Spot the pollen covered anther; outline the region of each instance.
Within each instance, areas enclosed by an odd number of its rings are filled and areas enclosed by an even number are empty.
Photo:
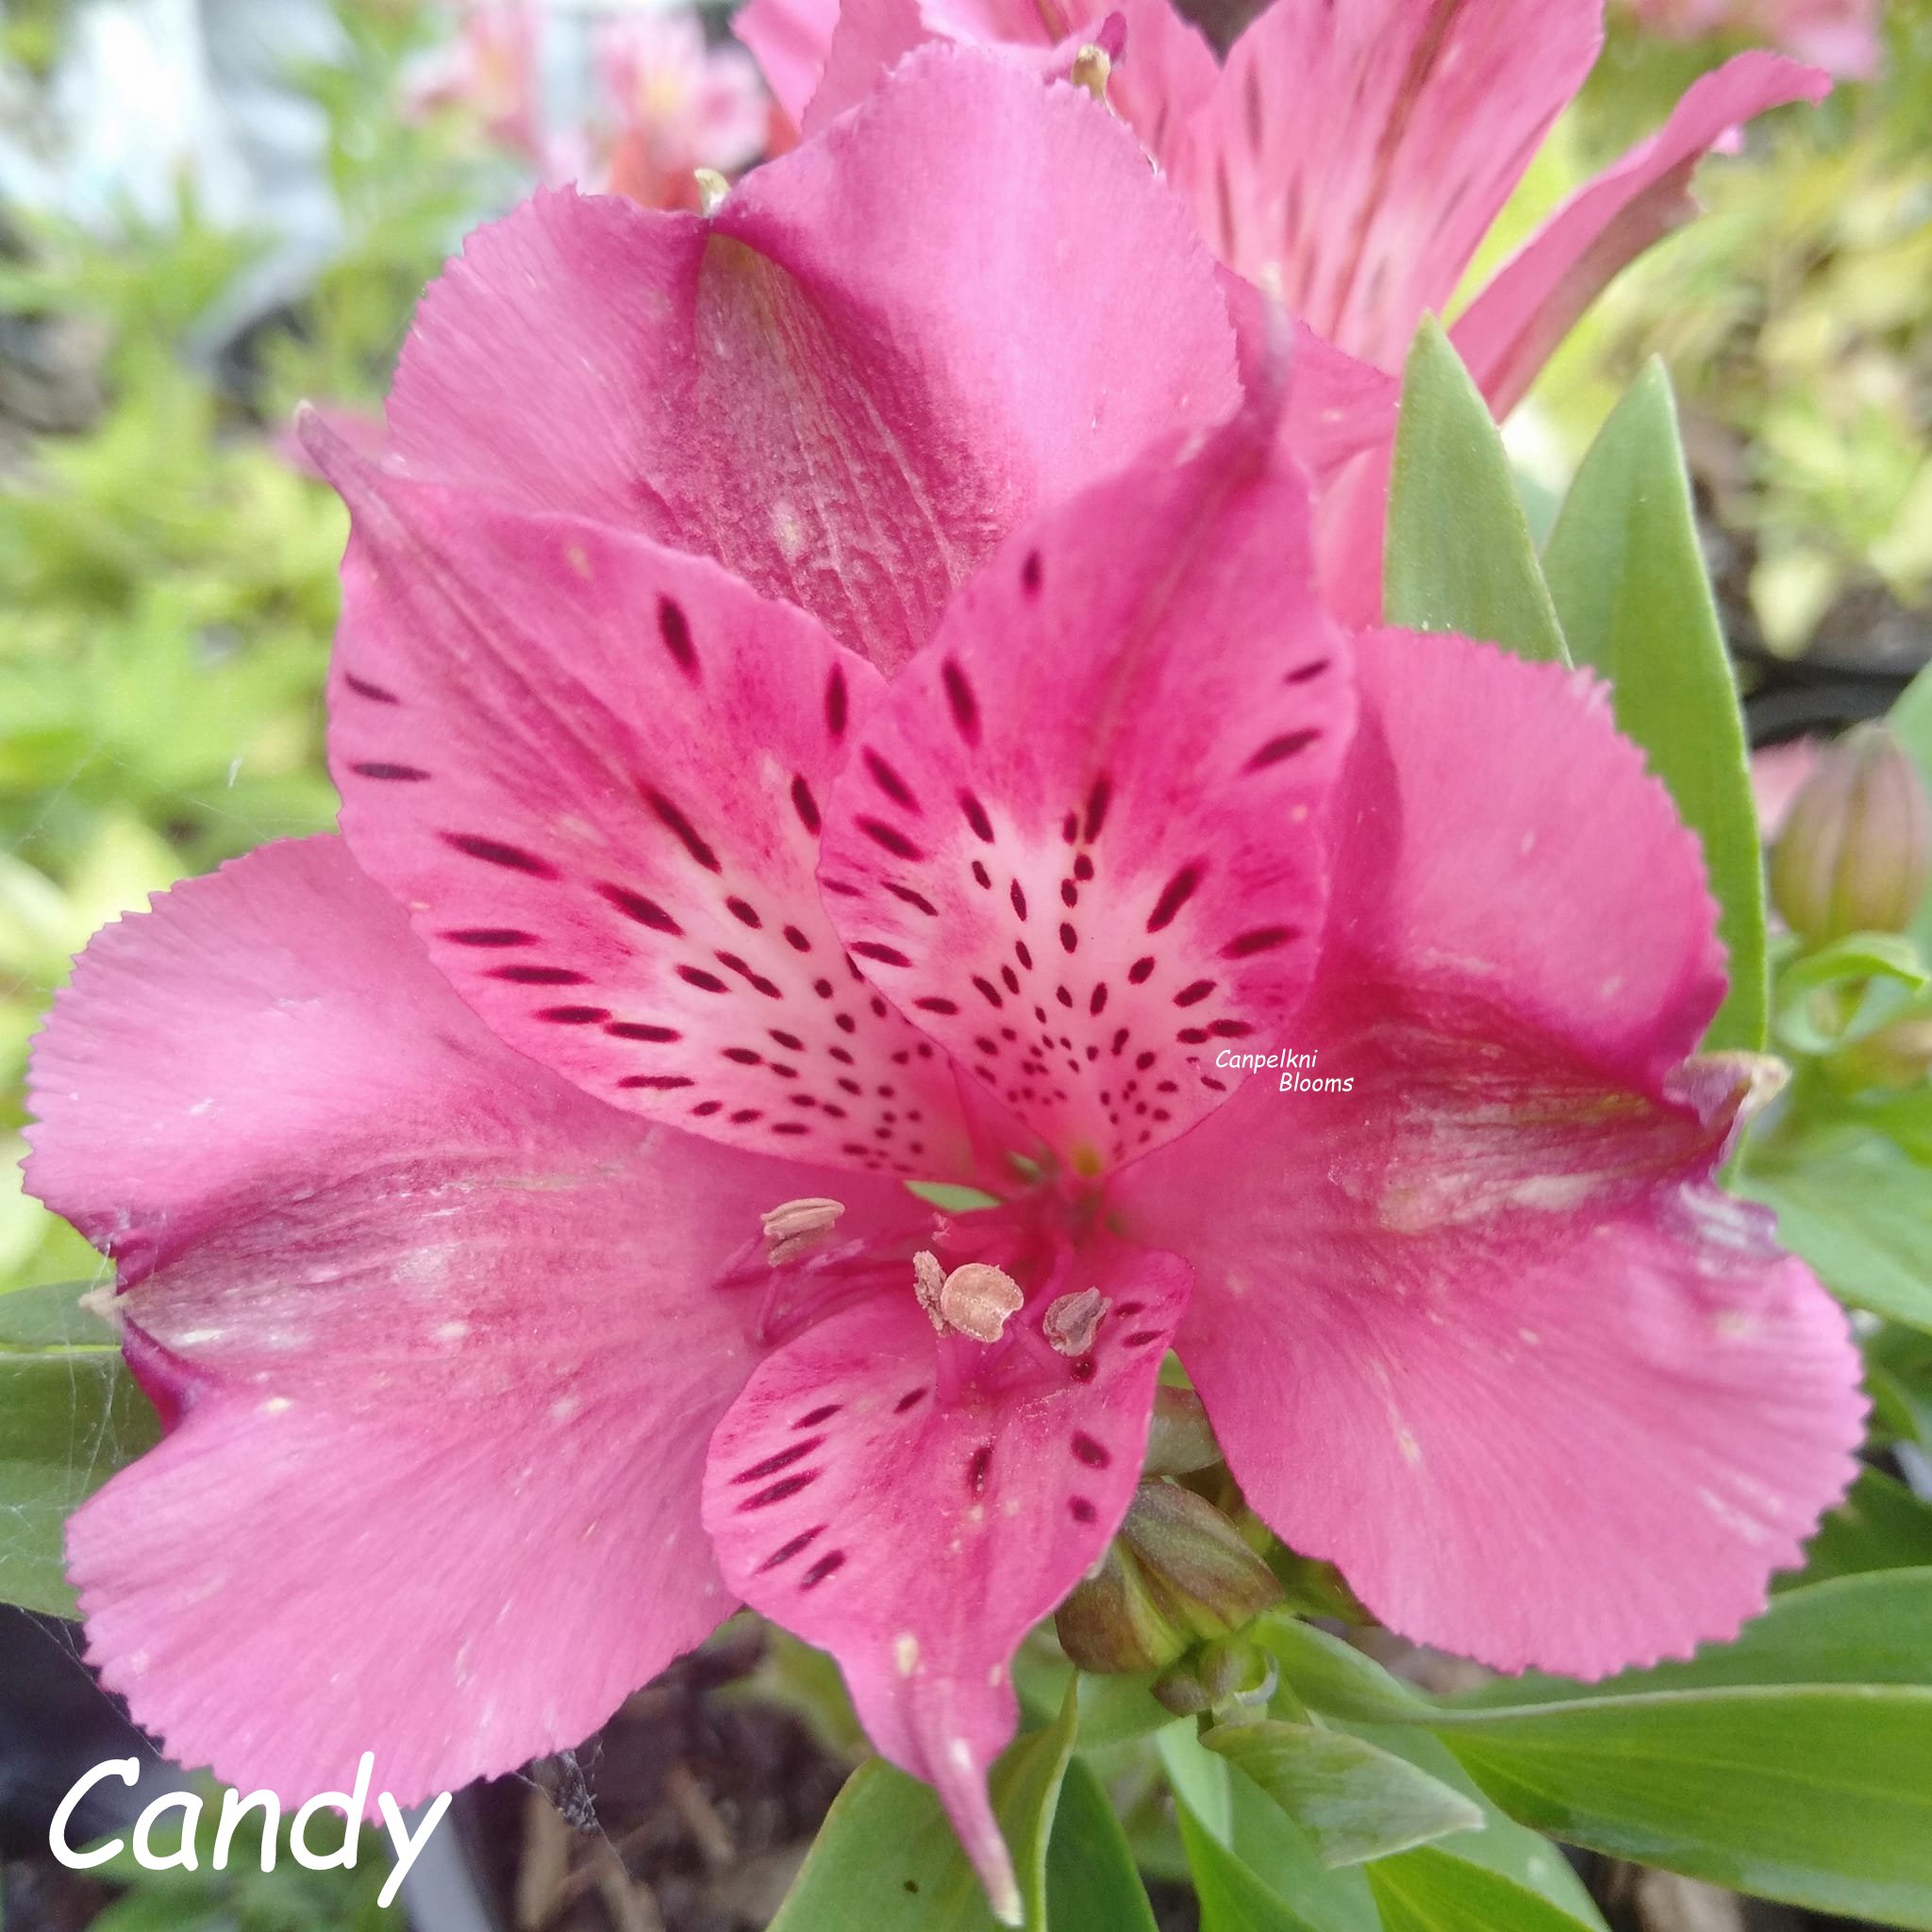
[[[1001,1269],[985,1262],[968,1262],[946,1274],[935,1256],[924,1249],[914,1255],[915,1293],[938,1333],[957,1332],[989,1344],[1001,1339],[1007,1321],[1024,1306],[1024,1294],[1016,1282]]]
[[[762,1232],[768,1243],[766,1259],[774,1268],[797,1257],[821,1244],[845,1211],[843,1203],[827,1197],[805,1197],[784,1203],[765,1212],[761,1218]]]
[[[1088,92],[1096,101],[1106,104],[1112,62],[1107,50],[1091,43],[1081,46],[1074,56],[1068,76],[1074,85]]]
[[[1048,1307],[1042,1320],[1042,1331],[1052,1347],[1063,1357],[1076,1357],[1091,1352],[1101,1322],[1113,1306],[1095,1287],[1087,1290],[1060,1296]]]

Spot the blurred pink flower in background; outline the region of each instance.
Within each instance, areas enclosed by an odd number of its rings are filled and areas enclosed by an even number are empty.
[[[1875,71],[1879,54],[1876,0],[1621,0],[1625,12],[1646,30],[1676,40],[1725,34],[1764,42],[1824,67],[1842,78],[1867,78]]]
[[[546,159],[538,85],[539,54],[542,29],[541,8],[525,0],[472,0],[463,8],[456,38],[421,70],[405,107],[416,114],[462,103],[476,113],[493,142],[542,169]]]
[[[616,131],[608,160],[608,190],[656,208],[695,208],[699,203],[693,173],[700,167],[733,174],[758,158],[767,145],[772,109],[753,59],[737,46],[707,47],[702,24],[693,13],[679,11],[628,16],[605,28],[599,50],[600,75]]]
[[[702,21],[691,10],[631,11],[592,25],[563,18],[535,0],[473,0],[462,10],[454,39],[421,70],[405,104],[408,112],[463,107],[479,121],[490,142],[528,166],[547,186],[579,182],[658,208],[697,208],[696,170],[735,173],[790,142],[789,125],[774,130],[774,111],[753,59],[738,46],[708,47]],[[575,110],[545,89],[545,65],[577,75]]]

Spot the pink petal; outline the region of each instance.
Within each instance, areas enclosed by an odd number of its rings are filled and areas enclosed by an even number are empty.
[[[1239,1040],[1272,1041],[1307,985],[1324,902],[1320,810],[1347,743],[1353,714],[1345,641],[1322,613],[1311,580],[1306,487],[1274,455],[1273,420],[1255,409],[1182,458],[1167,447],[1022,532],[966,590],[926,652],[902,674],[861,732],[828,814],[821,874],[838,929],[888,991],[1081,1171],[1094,1173],[1178,1132],[1218,1103],[1229,1084],[1210,1067],[1217,1046]]]
[[[1401,380],[1336,349],[1301,323],[1291,325],[1293,373],[1279,429],[1283,450],[1302,467],[1320,491],[1326,491],[1359,455],[1387,451],[1392,443]],[[1224,268],[1220,278],[1236,331],[1243,382],[1251,390],[1277,386],[1280,375],[1272,366],[1278,323],[1271,316],[1269,296]]]
[[[1167,167],[1186,124],[1212,100],[1220,80],[1220,64],[1202,32],[1167,0],[1115,0],[1103,10],[1123,15],[1125,38],[1121,57],[1114,62],[1108,92],[1109,105],[1128,123],[1158,164]]]
[[[1203,1129],[1119,1177],[1114,1200],[1129,1234],[1177,1245],[1201,1284],[1178,1343],[1248,1500],[1296,1549],[1336,1561],[1375,1613],[1403,1633],[1511,1670],[1532,1665],[1591,1677],[1733,1634],[1852,1476],[1862,1419],[1858,1360],[1840,1310],[1770,1238],[1770,1219],[1712,1185],[1738,1097],[1698,1112],[1672,1098],[1709,1084],[1701,1062],[1673,1076],[1721,991],[1695,842],[1580,679],[1458,641],[1389,636],[1361,646],[1363,722],[1341,806],[1332,948],[1291,1044],[1315,1060],[1286,1078],[1347,1081],[1346,1091],[1281,1091],[1282,1073],[1260,1073]]]
[[[1358,641],[1364,710],[1347,783],[1358,805],[1346,853],[1335,858],[1331,928],[1348,951],[1373,958],[1391,984],[1491,1004],[1553,1039],[1618,1085],[1653,1093],[1697,1044],[1724,993],[1724,965],[1699,846],[1634,744],[1614,730],[1607,689],[1591,674],[1529,666],[1490,645],[1391,630]]]
[[[1502,417],[1520,400],[1553,350],[1612,278],[1640,254],[1698,212],[1690,183],[1699,160],[1733,128],[1759,112],[1795,100],[1821,101],[1832,85],[1826,74],[1761,51],[1741,54],[1691,86],[1663,128],[1575,194],[1494,277],[1454,327],[1454,340],[1496,414]]]
[[[1133,1249],[1104,1237],[1077,1255],[1073,1280],[1099,1287],[1114,1305],[1089,1356],[1070,1362],[1011,1332],[1039,1316],[1029,1306],[994,1347],[935,1334],[914,1298],[909,1267],[905,1291],[836,1316],[768,1359],[715,1431],[706,1482],[704,1514],[727,1581],[754,1607],[838,1657],[859,1716],[881,1753],[936,1786],[995,1904],[1012,1901],[1011,1872],[986,1796],[985,1771],[1015,1729],[1016,1705],[1007,1666],[1022,1638],[1097,1559],[1124,1514],[1140,1474],[1157,1369],[1187,1299],[1189,1271],[1173,1257]]]
[[[1442,307],[1546,132],[1589,73],[1602,41],[1596,0],[1357,0],[1347,6],[1277,0],[1234,43],[1213,102],[1177,140],[1170,170],[1219,258],[1249,279],[1276,286],[1291,311],[1344,352],[1391,370],[1398,368],[1421,315]]]
[[[800,126],[808,137],[871,95],[904,57],[940,36],[929,28],[918,0],[841,0],[836,24],[818,83]]]
[[[377,1751],[377,1783],[408,1801],[574,1742],[731,1607],[699,1529],[698,1490],[705,1438],[752,1368],[742,1301],[708,1286],[777,1201],[829,1190],[820,1172],[716,1148],[603,1108],[493,1040],[415,948],[403,915],[330,839],[260,850],[96,936],[35,1050],[30,1185],[120,1261],[129,1357],[175,1426],[161,1446],[112,1481],[71,1524],[68,1548],[96,1663],[175,1757],[294,1798],[346,1785],[362,1749]],[[888,1184],[839,1181],[855,1219],[893,1211]]]
[[[1232,336],[1205,251],[1124,131],[1073,89],[1048,89],[992,55],[927,49],[835,131],[753,173],[708,223],[594,198],[545,195],[478,234],[425,299],[389,402],[394,458],[413,475],[484,490],[521,508],[568,511],[626,525],[720,560],[764,593],[804,606],[843,641],[890,670],[924,641],[954,587],[1034,509],[1117,468],[1158,434],[1225,413],[1237,397]]]
[[[805,112],[818,83],[841,11],[839,0],[750,0],[732,16],[731,30],[755,56],[769,90],[794,127],[802,125]]]
[[[356,517],[332,691],[332,764],[344,796],[343,828],[361,863],[409,907],[428,954],[499,1037],[608,1103],[758,1151],[895,1172],[963,1175],[973,1162],[946,1058],[859,980],[823,909],[814,881],[821,817],[834,774],[882,688],[878,675],[794,608],[765,603],[716,566],[600,525],[498,513],[459,494],[390,480],[336,449],[322,454]]]
[[[1188,120],[1214,97],[1220,67],[1204,35],[1166,0],[1124,0],[1071,9],[1053,0],[843,0],[819,70],[822,75],[806,121],[811,132],[865,98],[907,52],[934,41],[1002,50],[1042,76],[1064,77],[1072,57],[1084,44],[1106,45],[1113,56],[1108,104],[1134,130],[1156,161],[1165,165]]]

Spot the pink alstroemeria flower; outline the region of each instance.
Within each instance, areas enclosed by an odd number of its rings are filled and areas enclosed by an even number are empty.
[[[1853,1474],[1859,1364],[1837,1306],[1713,1180],[1749,1072],[1693,1055],[1724,983],[1696,845],[1589,680],[1457,640],[1341,631],[1314,591],[1308,495],[1257,387],[1243,407],[1213,286],[1091,101],[945,53],[731,197],[737,226],[556,198],[496,230],[425,313],[379,463],[311,430],[353,512],[330,722],[345,837],[268,847],[97,938],[35,1052],[30,1184],[118,1262],[126,1352],[170,1433],[75,1517],[68,1550],[96,1662],[177,1757],[294,1796],[337,1786],[369,1747],[406,1800],[573,1743],[741,1599],[836,1655],[874,1742],[939,1790],[1001,1912],[1018,1907],[984,1776],[1015,1725],[1011,1653],[1103,1552],[1135,1489],[1159,1359],[1176,1345],[1254,1507],[1403,1631],[1490,1660],[1597,1674],[1733,1632]],[[1050,160],[962,255],[896,245],[910,158],[956,167],[993,200],[1006,159]],[[1222,423],[1208,429],[1149,313],[1221,345]],[[1350,1093],[1288,1094],[1233,1055],[1310,1051]],[[1034,288],[1053,278],[1150,297],[1120,321]],[[998,1206],[936,1216],[907,1180],[978,1185]],[[437,416],[502,311],[493,385]],[[1093,440],[1052,450],[1027,407]],[[558,300],[554,360],[529,347]]]
[[[542,125],[540,71],[544,15],[539,0],[464,0],[455,37],[412,76],[405,98],[405,110],[413,114],[460,102],[475,111],[491,140],[541,170],[551,158]]]
[[[1347,389],[1362,403],[1375,370],[1393,379],[1424,313],[1447,311],[1477,250],[1551,126],[1586,78],[1602,46],[1603,0],[1273,0],[1218,64],[1202,35],[1164,0],[1092,0],[1086,7],[1001,0],[751,0],[733,25],[762,63],[775,98],[811,129],[853,106],[908,50],[935,40],[1005,46],[1025,55],[1125,33],[1109,93],[1228,270],[1278,294],[1296,320],[1359,366]],[[1453,326],[1454,341],[1498,418],[1514,407],[1564,336],[1621,268],[1696,212],[1689,183],[1698,162],[1740,124],[1769,108],[1827,92],[1828,75],[1767,53],[1744,53],[1691,86],[1663,128],[1574,194],[1476,294]],[[1324,571],[1333,606],[1351,622],[1371,622],[1380,611],[1381,527],[1392,413],[1384,395],[1379,436],[1339,485],[1323,530]]]

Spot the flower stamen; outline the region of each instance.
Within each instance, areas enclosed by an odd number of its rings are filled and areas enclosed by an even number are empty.
[[[1093,1287],[1077,1292],[1061,1295],[1049,1305],[1042,1319],[1042,1331],[1054,1350],[1063,1357],[1075,1357],[1086,1355],[1092,1348],[1100,1323],[1111,1308],[1111,1302]]]
[[[978,1261],[968,1262],[947,1273],[931,1251],[922,1250],[914,1255],[915,1293],[938,1334],[958,1333],[987,1344],[1001,1340],[1008,1320],[1024,1306],[1024,1294],[1013,1278],[997,1266]]]
[[[762,1233],[768,1244],[766,1257],[768,1264],[775,1268],[822,1245],[845,1210],[842,1203],[827,1197],[806,1197],[783,1203],[765,1212],[761,1218]]]

